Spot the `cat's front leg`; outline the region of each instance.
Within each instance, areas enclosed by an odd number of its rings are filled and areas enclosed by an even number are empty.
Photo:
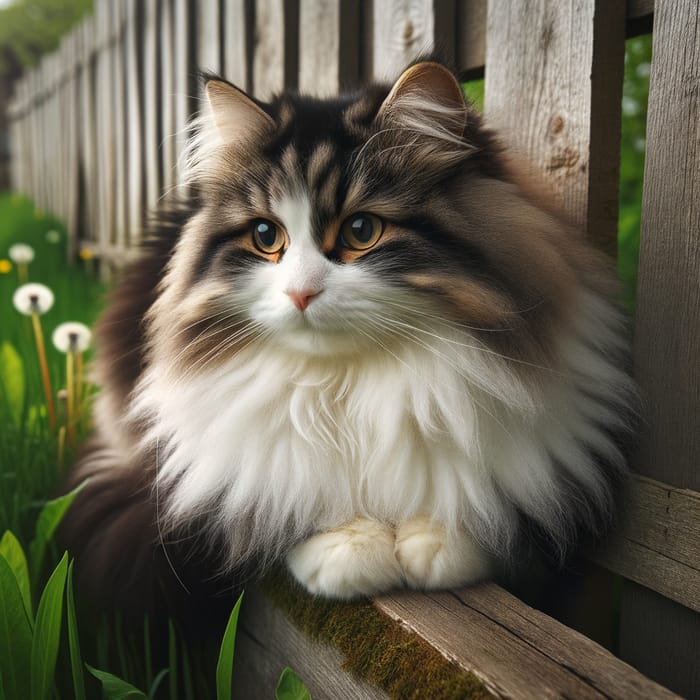
[[[403,582],[401,567],[395,555],[395,536],[393,528],[379,521],[366,518],[357,518],[343,526],[314,535],[292,549],[287,556],[287,563],[294,576],[312,593],[334,598],[347,599],[377,594],[401,586]]]
[[[493,563],[491,558],[465,528],[451,531],[425,515],[401,523],[396,529],[396,556],[401,566],[406,583],[411,587],[424,590],[449,588],[475,583],[488,577],[492,571]]]

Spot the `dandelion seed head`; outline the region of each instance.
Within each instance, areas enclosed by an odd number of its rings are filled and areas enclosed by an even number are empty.
[[[52,230],[47,231],[45,235],[47,242],[54,244],[60,243],[61,237],[60,232],[54,229],[50,229]]]
[[[41,315],[45,313],[53,306],[54,300],[54,293],[46,286],[39,283],[27,283],[17,288],[13,296],[13,303],[16,309],[21,313],[25,315],[31,315],[35,313]]]
[[[19,265],[22,264],[27,264],[32,262],[35,256],[34,249],[29,245],[22,243],[13,244],[9,249],[9,256],[14,263]]]
[[[84,352],[90,345],[92,335],[90,329],[85,325],[79,322],[64,322],[55,329],[52,335],[52,341],[55,347],[61,352]]]

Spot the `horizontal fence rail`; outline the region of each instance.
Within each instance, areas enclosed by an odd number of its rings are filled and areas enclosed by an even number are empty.
[[[330,96],[375,79],[391,80],[415,57],[433,53],[453,64],[466,79],[486,75],[486,119],[550,187],[564,209],[600,248],[615,253],[620,139],[619,129],[625,36],[654,30],[654,45],[634,364],[653,422],[636,462],[644,476],[633,476],[618,530],[593,559],[628,579],[623,596],[623,654],[637,666],[683,693],[700,692],[700,671],[688,672],[692,650],[700,648],[700,505],[700,473],[697,468],[700,389],[697,330],[700,326],[700,173],[698,159],[700,11],[696,0],[603,0],[516,2],[505,0],[179,0],[96,0],[94,12],[62,40],[61,47],[18,81],[10,110],[13,187],[66,220],[71,237],[71,259],[80,245],[90,245],[106,272],[133,256],[147,216],[177,185],[187,124],[198,104],[198,70],[218,72],[262,100],[284,88]],[[682,324],[673,314],[683,308]]]

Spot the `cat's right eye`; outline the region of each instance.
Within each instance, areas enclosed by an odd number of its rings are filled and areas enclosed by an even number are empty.
[[[279,252],[283,247],[285,243],[285,235],[282,229],[274,223],[270,221],[262,219],[257,219],[252,224],[252,231],[253,241],[256,247],[262,252],[268,254],[274,254]]]

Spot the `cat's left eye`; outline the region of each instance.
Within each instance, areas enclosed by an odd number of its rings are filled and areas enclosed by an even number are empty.
[[[370,248],[375,245],[383,233],[384,223],[380,218],[375,215],[366,213],[357,213],[347,218],[343,223],[340,229],[340,234],[338,240],[341,245],[345,247],[357,250],[365,250]]]
[[[279,252],[285,244],[285,236],[283,230],[278,226],[269,220],[259,219],[253,222],[252,227],[253,240],[256,247],[262,252],[268,254],[273,254]]]

